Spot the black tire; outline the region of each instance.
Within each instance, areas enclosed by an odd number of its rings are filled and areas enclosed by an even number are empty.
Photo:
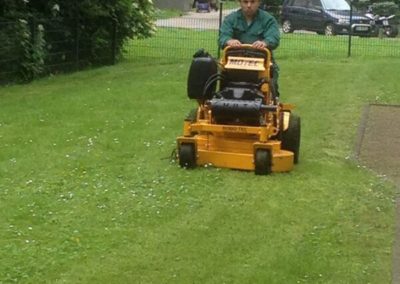
[[[289,120],[289,125],[287,130],[283,132],[282,137],[282,143],[281,145],[282,149],[290,151],[294,153],[294,163],[297,164],[299,160],[300,141],[301,133],[301,124],[300,117],[297,116],[293,114],[291,114]]]
[[[332,36],[336,35],[335,28],[333,25],[334,24],[329,23],[325,26],[324,33],[327,36]]]
[[[269,150],[265,149],[257,149],[255,155],[255,174],[258,175],[267,175],[271,173],[272,164],[272,160],[271,153]]]
[[[196,166],[195,149],[194,144],[190,143],[181,143],[179,149],[178,148],[179,158],[179,164],[182,168],[186,168],[190,169],[191,168],[195,168]]]
[[[284,125],[284,112],[282,112],[284,111],[280,112],[278,120],[279,125],[278,130],[278,131],[277,135],[271,137],[271,139],[275,139],[281,141],[282,141],[282,137],[284,136],[282,136]]]
[[[292,22],[289,20],[284,20],[282,24],[282,29],[283,33],[293,33],[294,29],[293,28]]]

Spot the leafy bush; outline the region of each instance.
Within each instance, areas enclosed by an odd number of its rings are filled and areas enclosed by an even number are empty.
[[[18,57],[18,74],[25,80],[32,79],[45,72],[47,66],[67,63],[71,64],[76,59],[87,64],[106,64],[113,61],[122,54],[125,41],[130,38],[142,38],[151,36],[154,30],[154,8],[151,0],[18,0],[0,0],[0,41],[12,43],[9,48],[0,50],[0,63],[8,65],[8,70],[12,72],[15,68],[13,66],[15,62],[9,59],[12,55]],[[14,23],[2,26],[1,22]],[[10,28],[14,29],[11,33]]]
[[[18,23],[16,30],[16,35],[20,40],[19,44],[19,48],[21,56],[21,61],[19,70],[20,76],[24,81],[28,81],[33,79],[37,77],[44,72],[45,45],[44,34],[44,29],[42,25],[37,25],[37,33],[35,37],[33,37],[26,21],[20,20]]]
[[[386,15],[397,14],[399,11],[399,7],[393,2],[381,2],[377,3],[373,3],[371,6],[371,7],[374,12],[375,13],[381,15]]]

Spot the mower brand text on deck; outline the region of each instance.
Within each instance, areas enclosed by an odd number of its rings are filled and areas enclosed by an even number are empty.
[[[247,131],[246,127],[242,127],[228,126],[223,126],[222,128],[224,131],[233,132],[247,133]]]

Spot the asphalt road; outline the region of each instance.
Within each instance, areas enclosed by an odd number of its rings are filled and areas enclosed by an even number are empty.
[[[203,13],[189,12],[181,17],[165,19],[160,19],[155,22],[158,27],[174,27],[181,28],[204,29],[208,29],[217,30],[219,27],[219,17],[220,13],[215,11],[208,12],[210,13],[204,12]],[[223,10],[222,17],[223,17],[234,10]]]

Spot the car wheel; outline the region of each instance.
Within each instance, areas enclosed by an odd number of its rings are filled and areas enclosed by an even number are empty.
[[[264,149],[257,149],[255,155],[255,174],[258,175],[267,175],[271,173],[272,161],[271,153],[270,150]]]
[[[179,159],[179,165],[183,168],[188,168],[188,169],[197,167],[196,166],[196,160],[195,145],[191,143],[181,143],[178,151]]]
[[[283,132],[282,137],[282,149],[287,150],[293,152],[294,156],[294,163],[297,164],[299,160],[300,140],[301,134],[301,130],[300,117],[293,114],[291,114],[289,120],[289,125],[287,130]]]
[[[284,20],[282,26],[282,31],[285,33],[293,33],[294,30],[292,24],[290,20]]]
[[[335,31],[334,27],[333,25],[329,23],[329,24],[326,25],[324,30],[324,34],[327,36],[332,36],[336,34]]]

